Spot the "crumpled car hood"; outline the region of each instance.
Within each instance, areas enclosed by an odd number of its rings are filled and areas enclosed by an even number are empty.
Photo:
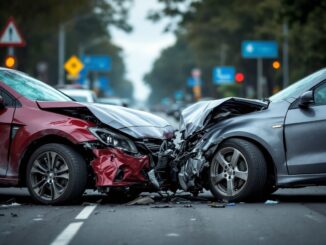
[[[132,136],[135,138],[151,138],[164,139],[171,138],[175,130],[167,121],[155,115],[146,112],[118,106],[110,105],[106,105],[93,103],[85,104],[88,108],[101,122]]]
[[[268,105],[267,103],[257,100],[247,99],[234,97],[230,97],[221,99],[208,101],[201,101],[194,104],[188,107],[182,111],[181,116],[179,129],[184,132],[184,138],[188,138],[190,136],[194,133],[204,128],[208,117],[217,109],[223,109],[224,106],[226,111],[234,107],[240,106],[249,109],[244,111],[242,114],[260,110],[267,107]]]
[[[146,112],[123,107],[111,105],[107,105],[92,103],[66,102],[41,102],[37,101],[37,103],[41,109],[56,110],[54,111],[60,112],[60,109],[68,109],[85,107],[100,121],[108,126],[123,132],[135,138],[140,139],[146,138],[165,139],[171,138],[174,134],[175,130],[167,121],[155,115]]]

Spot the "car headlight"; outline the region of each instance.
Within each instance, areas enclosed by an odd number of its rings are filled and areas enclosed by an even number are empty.
[[[101,142],[106,145],[111,146],[115,148],[119,148],[127,152],[135,153],[139,153],[135,145],[130,139],[126,137],[102,128],[89,128],[90,132]]]

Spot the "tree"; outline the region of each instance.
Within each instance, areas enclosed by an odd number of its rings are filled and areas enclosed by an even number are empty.
[[[37,77],[37,65],[41,62],[48,64],[48,82],[52,84],[57,84],[58,56],[58,31],[60,23],[69,23],[66,26],[66,59],[73,54],[78,54],[78,47],[83,44],[89,43],[94,39],[100,37],[107,40],[96,47],[98,52],[110,55],[116,63],[115,66],[116,70],[112,71],[114,75],[114,80],[118,87],[129,87],[130,91],[130,84],[124,78],[125,69],[120,48],[112,44],[111,38],[108,27],[113,25],[126,31],[131,31],[131,27],[127,22],[128,12],[130,0],[85,0],[63,1],[59,2],[54,0],[27,0],[21,1],[17,0],[13,0],[9,3],[5,1],[0,1],[0,23],[4,25],[9,16],[13,16],[21,30],[26,40],[27,44],[25,48],[17,48],[15,51],[18,58],[18,69],[26,72]],[[2,61],[7,51],[1,47],[0,57]],[[119,95],[122,89],[116,89]]]
[[[203,70],[203,80],[207,82],[209,95],[218,95],[212,82],[211,72],[213,67],[219,65],[234,65],[238,71],[244,72],[246,76],[245,85],[255,87],[257,73],[255,60],[241,58],[241,41],[246,40],[276,40],[279,44],[279,52],[281,61],[283,35],[282,28],[284,23],[289,22],[290,70],[290,80],[293,81],[324,66],[326,57],[326,45],[325,34],[326,24],[324,15],[326,2],[321,0],[313,0],[309,1],[301,0],[202,0],[195,1],[184,0],[159,0],[164,8],[151,12],[149,17],[155,21],[165,18],[170,18],[171,22],[167,27],[167,31],[176,31],[185,33],[185,40],[194,56],[196,64]],[[280,86],[282,81],[282,70],[276,71],[271,68],[272,60],[264,59],[264,75],[267,79],[270,93],[276,85]],[[224,96],[224,92],[219,96]]]
[[[158,103],[161,99],[165,97],[169,97],[173,96],[176,90],[182,90],[186,92],[187,88],[186,83],[187,79],[190,75],[191,70],[195,67],[195,62],[192,54],[189,48],[182,35],[179,35],[176,44],[162,51],[160,58],[157,59],[154,64],[151,72],[145,75],[144,80],[152,89],[149,99],[150,103]]]

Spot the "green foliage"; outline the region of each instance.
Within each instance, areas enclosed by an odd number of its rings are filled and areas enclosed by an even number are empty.
[[[159,102],[162,98],[166,97],[170,97],[177,90],[181,90],[186,91],[186,81],[190,74],[190,71],[195,67],[195,63],[191,53],[187,44],[182,36],[179,36],[178,40],[175,45],[162,51],[160,58],[155,61],[153,68],[151,72],[145,75],[144,79],[147,84],[152,88],[152,93],[150,94],[149,101],[155,103]]]
[[[112,44],[108,26],[114,26],[126,31],[131,31],[131,27],[126,21],[128,14],[130,0],[70,0],[66,1],[48,0],[26,0],[22,1],[18,0],[0,1],[0,25],[2,27],[10,16],[14,17],[26,40],[27,46],[23,48],[16,48],[15,52],[18,57],[18,65],[17,69],[22,70],[32,75],[37,76],[36,67],[39,62],[46,62],[48,65],[48,76],[44,79],[51,84],[57,84],[58,62],[58,35],[59,25],[64,23],[66,34],[66,52],[65,57],[66,61],[73,54],[78,55],[81,47],[86,46],[95,39],[101,38],[105,40],[94,47],[87,48],[84,53],[89,53],[106,54],[111,56],[113,61],[113,71],[108,75],[117,95],[126,94],[130,95],[132,92],[132,85],[124,79],[125,69],[122,56],[122,52],[120,48]],[[7,52],[5,48],[0,48],[0,57],[1,61]],[[124,91],[128,87],[128,92]]]
[[[167,29],[185,33],[184,38],[188,46],[187,51],[192,54],[196,65],[201,68],[206,87],[204,96],[226,96],[229,92],[223,88],[217,88],[211,83],[212,78],[211,73],[213,67],[220,65],[235,66],[237,70],[246,73],[245,86],[256,87],[256,60],[246,59],[241,58],[241,41],[246,40],[276,40],[279,45],[279,57],[282,62],[283,24],[289,22],[290,81],[292,82],[326,65],[326,18],[325,14],[326,2],[322,0],[201,0],[194,1],[188,0],[158,0],[163,4],[161,9],[151,12],[149,18],[156,21],[166,17],[172,19]],[[270,94],[274,86],[282,85],[282,70],[276,71],[271,67],[272,60],[265,58],[263,73],[267,80]],[[153,93],[159,90],[158,85],[152,84]],[[236,95],[242,95],[244,89],[239,89]],[[151,76],[155,76],[155,65]],[[166,59],[166,63],[174,61]],[[171,86],[170,94],[174,93]],[[184,83],[180,79],[178,83]],[[165,95],[170,93],[166,90]],[[179,70],[174,73],[183,72]]]

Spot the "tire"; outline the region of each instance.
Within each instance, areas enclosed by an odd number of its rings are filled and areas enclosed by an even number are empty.
[[[44,204],[51,205],[67,204],[71,202],[74,202],[79,199],[85,190],[87,182],[87,169],[86,164],[82,156],[71,147],[63,144],[52,143],[41,146],[31,156],[28,162],[26,173],[27,186],[32,197],[39,202]]]
[[[250,142],[242,139],[233,138],[223,142],[217,150],[210,165],[209,178],[209,184],[212,194],[219,200],[225,200],[231,202],[237,202],[252,199],[258,199],[262,197],[266,185],[267,177],[267,168],[265,159],[262,153],[257,146]]]

